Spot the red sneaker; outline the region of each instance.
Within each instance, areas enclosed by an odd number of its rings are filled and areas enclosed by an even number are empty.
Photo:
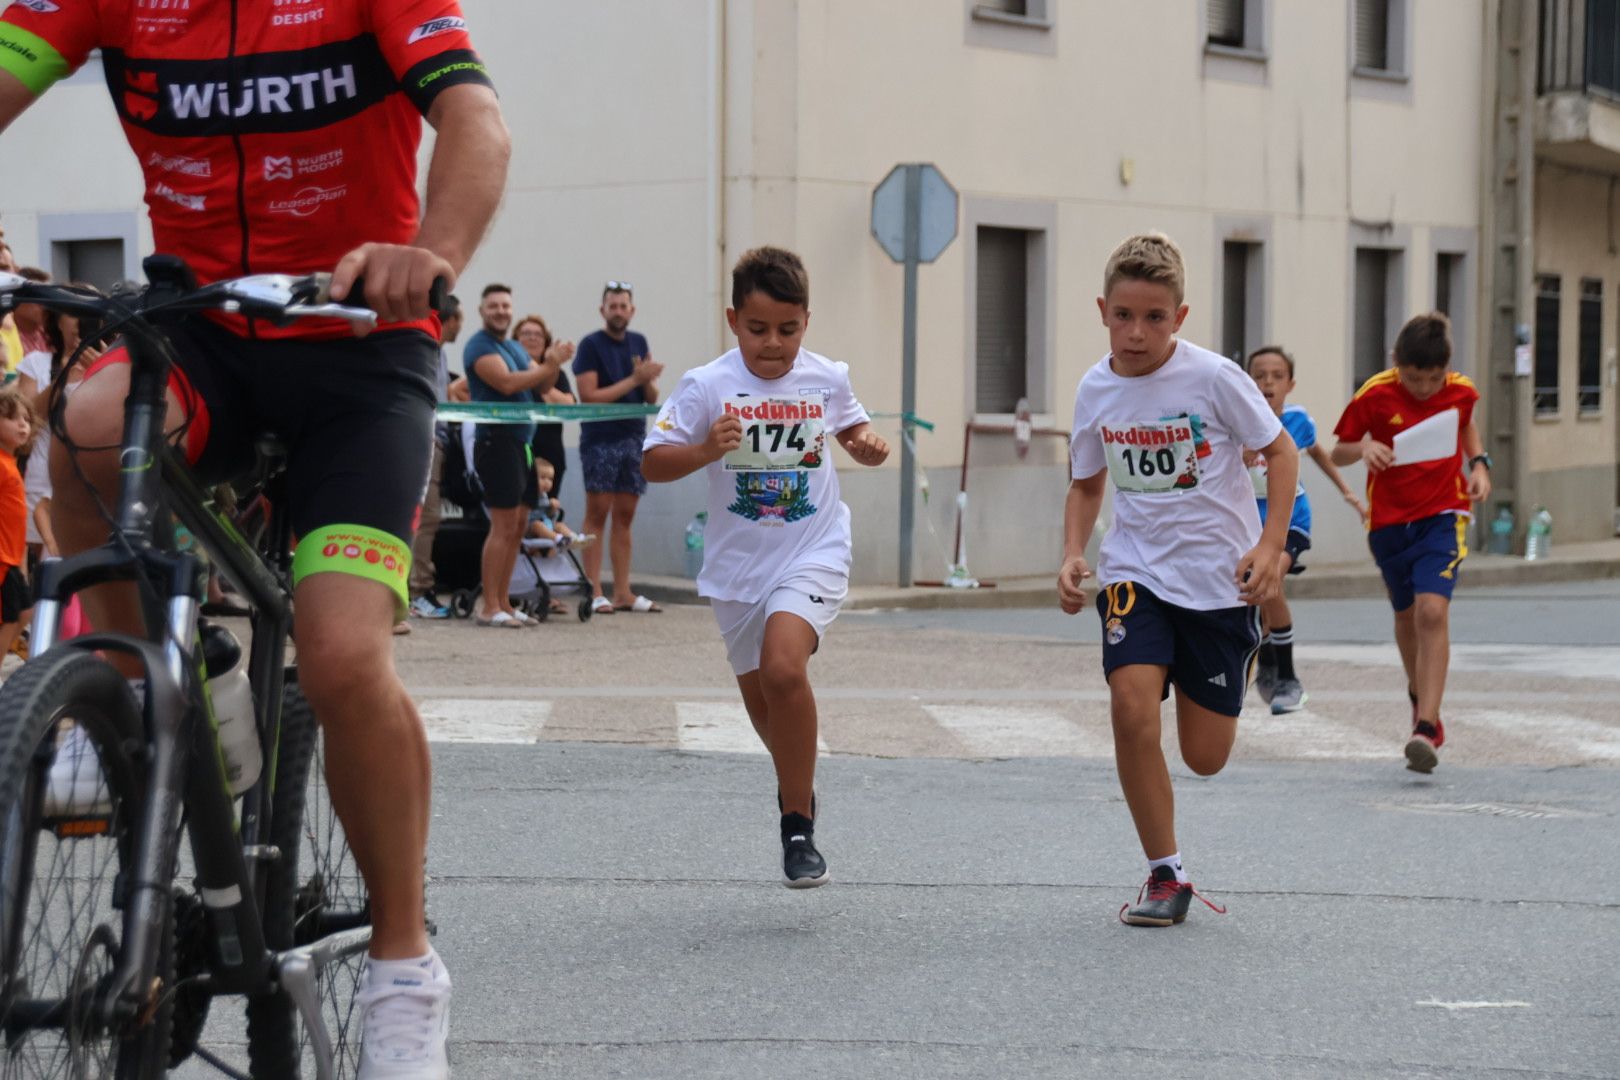
[[[1425,774],[1432,772],[1438,763],[1438,749],[1444,744],[1444,730],[1442,722],[1437,719],[1433,722],[1419,720],[1414,723],[1413,732],[1405,747],[1405,754],[1408,769]]]

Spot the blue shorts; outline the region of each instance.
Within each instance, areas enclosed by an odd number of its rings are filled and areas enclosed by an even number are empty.
[[[584,489],[589,493],[613,493],[641,495],[645,493],[647,484],[641,470],[644,437],[638,435],[602,443],[580,446],[580,458]]]
[[[1172,682],[1195,703],[1222,716],[1239,716],[1261,637],[1259,607],[1243,606],[1210,610],[1187,609],[1161,600],[1144,586],[1128,581],[1107,585],[1098,596],[1097,608],[1103,624],[1103,665],[1106,678],[1121,666],[1143,664],[1168,666],[1163,693],[1167,699]]]
[[[1408,523],[1382,527],[1369,532],[1369,547],[1384,579],[1393,608],[1397,613],[1412,607],[1417,593],[1439,594],[1449,600],[1453,593],[1460,564],[1467,555],[1465,536],[1468,520],[1464,514],[1443,513]]]
[[[1302,573],[1305,568],[1300,560],[1300,556],[1311,547],[1311,540],[1308,533],[1291,527],[1285,541],[1285,550],[1289,555],[1291,560],[1288,574],[1295,574]]]

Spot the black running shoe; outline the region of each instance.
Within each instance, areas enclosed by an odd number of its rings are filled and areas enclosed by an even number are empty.
[[[797,889],[813,888],[827,883],[831,878],[825,861],[813,843],[813,820],[796,813],[787,813],[781,817],[781,834],[783,846],[784,886]]]
[[[1196,891],[1190,882],[1178,882],[1174,870],[1166,865],[1155,868],[1140,891],[1136,905],[1123,905],[1120,911],[1120,920],[1127,925],[1165,927],[1181,923],[1186,919],[1191,901],[1195,896],[1218,914],[1225,914],[1226,909],[1211,902]]]

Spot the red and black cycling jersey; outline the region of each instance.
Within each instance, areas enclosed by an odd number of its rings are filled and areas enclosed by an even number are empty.
[[[16,0],[0,16],[0,65],[37,93],[78,67],[99,47],[111,96],[143,173],[156,250],[184,257],[202,281],[258,272],[305,273],[332,269],[344,254],[365,242],[409,244],[419,227],[416,167],[422,120],[440,91],[462,83],[490,84],[485,67],[474,52],[458,0]],[[348,326],[303,320],[283,329],[255,322],[257,336],[330,337],[350,334]]]

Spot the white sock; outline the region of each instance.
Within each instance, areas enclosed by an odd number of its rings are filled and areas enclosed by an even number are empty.
[[[1178,883],[1186,883],[1188,878],[1184,870],[1179,852],[1167,857],[1149,861],[1149,875],[1151,876],[1154,870],[1161,866],[1169,866],[1174,872]]]

